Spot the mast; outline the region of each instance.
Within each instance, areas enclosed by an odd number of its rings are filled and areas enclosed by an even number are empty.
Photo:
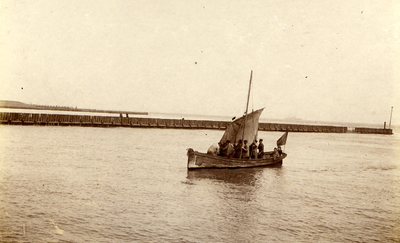
[[[252,78],[253,70],[251,70],[250,80],[249,83],[249,87],[247,101],[245,116],[243,127],[242,140],[243,140],[245,131],[246,124],[248,112],[249,100],[250,96],[251,86]],[[241,141],[243,142],[245,141]]]
[[[247,115],[249,103],[250,94],[251,90],[251,86],[252,78],[253,70],[251,70],[250,80],[249,83],[249,87],[247,100],[246,111],[246,117]]]
[[[393,105],[391,108],[391,112],[389,124],[389,130],[391,126],[392,113],[393,111]]]

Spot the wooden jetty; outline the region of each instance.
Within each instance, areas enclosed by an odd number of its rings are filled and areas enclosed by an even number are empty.
[[[0,124],[9,125],[41,125],[64,126],[77,126],[100,127],[125,127],[148,128],[190,129],[208,129],[225,130],[228,123],[228,121],[195,120],[137,117],[97,116],[60,114],[46,114],[26,113],[0,112]],[[357,127],[349,132],[348,127],[340,126],[306,125],[297,124],[259,123],[259,131],[278,131],[323,133],[344,133],[351,132],[356,133],[379,134],[393,134],[392,129],[366,128]]]

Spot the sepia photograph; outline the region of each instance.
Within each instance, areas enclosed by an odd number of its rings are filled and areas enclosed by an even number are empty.
[[[288,242],[400,242],[400,2],[396,0],[304,1],[280,0],[217,1],[203,0],[144,1],[140,0],[0,0],[0,242]]]

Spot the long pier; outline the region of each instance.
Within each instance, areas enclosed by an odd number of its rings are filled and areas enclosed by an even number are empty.
[[[40,125],[63,126],[76,126],[99,127],[126,127],[149,128],[191,129],[206,129],[225,130],[227,126],[230,122],[226,121],[197,120],[175,119],[156,118],[134,117],[99,116],[79,115],[55,114],[18,113],[17,113],[0,112],[0,124],[9,125]],[[367,128],[361,127],[357,127],[350,129],[344,126],[303,125],[298,124],[259,123],[259,131],[278,131],[301,132],[326,133],[346,133],[350,132],[355,133],[380,134],[393,134],[392,129]]]

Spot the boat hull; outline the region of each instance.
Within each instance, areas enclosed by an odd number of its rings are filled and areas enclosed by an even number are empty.
[[[246,159],[230,158],[203,153],[197,152],[192,149],[188,149],[187,156],[188,154],[188,161],[187,168],[191,170],[193,169],[212,168],[247,168],[268,166],[282,164],[284,158],[288,155],[284,153],[280,156],[274,159],[273,157],[269,158],[250,159]]]

